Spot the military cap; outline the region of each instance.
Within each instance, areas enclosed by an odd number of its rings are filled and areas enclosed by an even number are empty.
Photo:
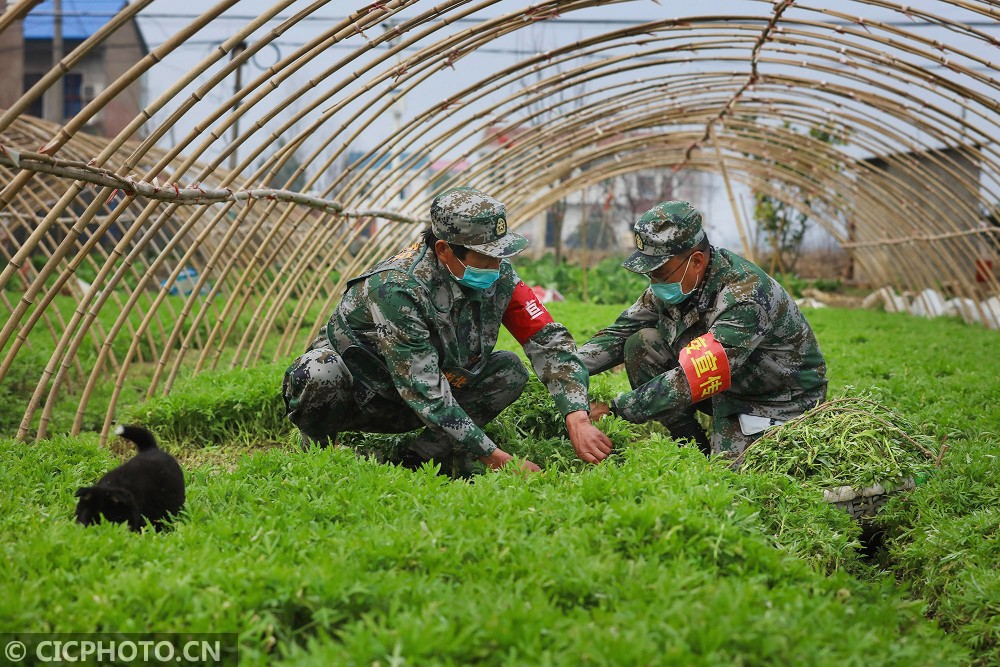
[[[690,203],[682,201],[668,201],[657,205],[642,215],[633,227],[636,250],[621,266],[631,271],[644,274],[653,271],[667,262],[670,258],[697,246],[706,236],[702,224],[702,216]]]
[[[435,236],[450,243],[463,246],[486,256],[497,258],[511,257],[523,251],[528,245],[528,240],[522,236],[508,231],[506,209],[502,203],[486,194],[469,187],[458,187],[447,190],[434,199],[431,206],[431,229]]]

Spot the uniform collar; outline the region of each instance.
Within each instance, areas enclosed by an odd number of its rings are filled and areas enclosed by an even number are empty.
[[[440,312],[446,312],[450,311],[452,304],[456,298],[461,297],[453,280],[446,280],[447,275],[442,275],[442,270],[446,274],[448,269],[441,265],[433,249],[428,248],[410,270],[411,275],[427,290],[428,297],[436,310]]]
[[[725,272],[725,267],[729,263],[722,253],[718,252],[714,246],[710,246],[708,267],[699,286],[693,295],[691,301],[696,303],[696,310],[700,312],[707,311],[720,287],[719,282],[720,278]]]

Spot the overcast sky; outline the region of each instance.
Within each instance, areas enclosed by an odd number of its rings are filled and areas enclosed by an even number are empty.
[[[553,20],[535,22],[461,60],[452,74],[456,83],[468,84],[478,80],[485,71],[498,69],[541,51],[631,24],[675,17],[729,15],[767,15],[773,6],[771,0],[701,0],[697,2],[636,0],[603,7],[575,11]],[[272,4],[269,0],[243,0],[187,42],[152,71],[147,82],[151,99],[173,84],[175,80],[247,21]],[[341,19],[351,10],[371,3],[344,2],[334,0],[306,21],[276,39],[244,68],[244,79],[260,73],[325,26],[326,21]],[[143,13],[139,21],[150,48],[159,45],[195,18],[209,4],[196,0],[155,0]],[[808,6],[833,8],[848,13],[859,13],[866,18],[878,20],[899,19],[899,14],[860,3],[835,1],[809,2]],[[924,8],[963,20],[975,20],[976,16],[935,0],[918,0],[907,4],[914,8]],[[527,6],[526,0],[505,0],[473,16],[477,18],[493,17]],[[914,22],[912,28],[928,38],[957,43],[955,34],[938,28],[922,26]],[[825,20],[818,14],[793,6],[784,16]],[[404,10],[398,16],[409,17],[438,3],[429,1],[414,3],[414,9]],[[310,72],[318,71],[325,63],[321,59],[296,77],[307,81]],[[337,48],[330,54],[331,60],[361,42],[356,41]],[[307,2],[297,2],[279,16],[286,17],[306,6]],[[408,106],[419,108],[424,101],[417,96]],[[217,92],[217,101],[222,101],[228,87]],[[958,44],[970,49],[982,49],[977,44]],[[456,29],[468,28],[471,22],[456,24]]]
[[[631,2],[573,12],[555,21],[539,21],[458,61],[446,84],[454,88],[470,85],[480,80],[483,74],[512,64],[538,52],[627,25],[660,19],[696,15],[767,15],[773,8],[773,2],[760,0],[702,0],[698,2],[636,0]],[[159,64],[147,77],[147,100],[154,99],[237,29],[273,3],[265,0],[243,0]],[[255,56],[243,72],[244,82],[264,71],[281,57],[286,56],[326,25],[369,3],[333,1],[300,26],[288,31]],[[202,0],[157,0],[143,12],[140,24],[148,46],[154,48],[189,23],[209,5]],[[900,15],[856,2],[809,2],[810,7],[828,7],[876,20],[899,19]],[[411,96],[400,111],[405,119],[440,101],[441,86],[425,86],[426,91]],[[361,43],[357,41],[331,53],[329,58],[320,58],[289,81],[288,90],[303,85],[317,72]],[[386,114],[354,142],[359,149],[369,149],[393,129],[394,119]],[[732,213],[721,186],[715,201],[705,204],[733,238]],[[963,20],[977,18],[940,2],[922,0],[909,3],[911,7],[927,9]],[[506,0],[476,15],[483,19],[525,7],[528,3],[523,0]],[[940,29],[913,24],[913,29],[928,38],[955,43],[956,36]],[[232,91],[231,81],[223,84],[205,100],[212,108],[220,105]],[[199,114],[192,114],[166,139],[165,144],[190,130],[199,119]],[[823,20],[822,16],[806,10],[803,2],[786,11],[786,16]],[[438,3],[429,1],[416,3],[415,8],[401,13],[407,18]],[[306,6],[307,2],[298,2],[279,16],[285,17]],[[454,30],[467,28],[472,23],[456,24]],[[207,81],[208,74],[201,76],[194,86]],[[964,48],[981,48],[962,44]]]

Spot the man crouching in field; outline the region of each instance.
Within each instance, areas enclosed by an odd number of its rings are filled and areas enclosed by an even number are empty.
[[[768,427],[789,420],[826,399],[825,363],[812,329],[788,293],[759,267],[727,250],[711,246],[704,231],[701,214],[685,201],[663,202],[644,214],[634,225],[636,251],[622,264],[626,269],[649,276],[651,285],[612,325],[600,331],[579,350],[592,375],[624,362],[632,390],[616,397],[610,405],[595,402],[590,418],[597,419],[609,412],[637,424],[654,419],[664,424],[675,438],[692,438],[704,452],[741,452]],[[695,409],[712,416],[711,440],[696,420]]]
[[[595,464],[610,455],[611,440],[588,420],[588,373],[576,353],[575,341],[563,325],[556,323],[506,259],[526,249],[528,240],[507,230],[505,205],[483,193],[465,187],[452,189],[435,198],[431,207],[431,225],[422,240],[349,281],[347,290],[321,334],[285,373],[282,390],[289,418],[307,439],[325,445],[334,443],[338,431],[399,433],[425,427],[399,462],[412,469],[429,460],[440,463],[444,473],[457,477],[469,475],[474,456],[491,469],[499,469],[513,457],[497,447],[481,429],[521,395],[529,375],[516,353],[494,350],[501,322],[519,342],[565,418],[568,434],[579,458]],[[523,467],[536,472],[539,468],[528,460]]]

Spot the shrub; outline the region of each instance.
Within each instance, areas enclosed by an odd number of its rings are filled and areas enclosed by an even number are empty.
[[[170,394],[156,397],[124,410],[119,419],[123,423],[138,423],[152,430],[163,442],[196,447],[224,444],[245,445],[286,441],[293,427],[284,417],[284,405],[280,393],[280,384],[287,362],[250,368],[207,372],[181,380]]]

